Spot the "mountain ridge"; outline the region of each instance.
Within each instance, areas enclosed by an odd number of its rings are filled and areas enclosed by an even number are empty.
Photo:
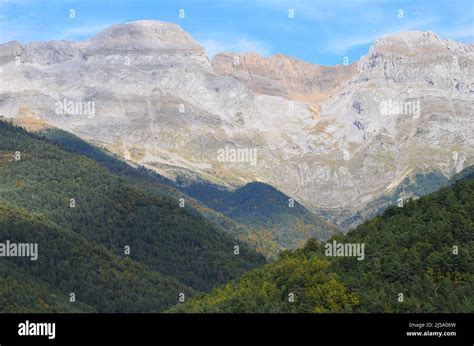
[[[402,179],[405,172],[422,173],[438,170],[448,177],[472,162],[474,125],[472,120],[474,60],[473,46],[440,39],[436,34],[422,32],[413,32],[383,37],[357,62],[336,67],[311,66],[316,77],[322,75],[317,70],[330,69],[328,83],[321,77],[305,86],[304,69],[293,77],[290,71],[300,65],[292,61],[281,78],[276,75],[278,64],[272,66],[267,60],[290,60],[280,57],[258,58],[253,68],[263,75],[249,82],[245,58],[234,66],[236,54],[227,56],[225,63],[212,65],[203,51],[141,49],[130,40],[110,41],[112,49],[96,54],[95,48],[87,52],[87,47],[94,38],[78,43],[84,50],[63,42],[10,47],[0,44],[0,63],[4,77],[0,82],[0,112],[14,118],[37,118],[95,143],[135,164],[140,164],[174,180],[180,174],[200,177],[214,184],[237,187],[253,181],[262,181],[299,200],[311,211],[334,214],[340,225],[346,220],[338,214],[351,214],[383,196],[387,187]],[[218,151],[225,148],[258,150],[258,164],[254,166],[244,163],[219,161]],[[65,99],[75,102],[94,102],[96,114],[55,114],[55,103]],[[125,38],[155,30],[148,21],[142,31],[138,30],[143,24],[123,24],[114,30],[125,31]],[[183,31],[171,25],[170,33],[165,38],[172,46],[174,30]],[[405,105],[413,114],[404,114]],[[164,24],[156,24],[158,33]]]

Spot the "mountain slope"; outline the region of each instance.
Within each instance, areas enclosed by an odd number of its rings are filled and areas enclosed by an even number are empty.
[[[213,209],[204,205],[200,200],[190,197],[180,183],[169,179],[153,171],[142,166],[135,167],[129,162],[125,162],[123,158],[117,157],[105,149],[96,146],[72,134],[62,130],[54,128],[47,128],[35,133],[45,138],[55,144],[59,145],[62,149],[83,155],[97,162],[108,169],[113,173],[148,191],[148,192],[175,199],[184,199],[185,203],[188,207],[189,212],[194,212],[203,216],[215,226],[235,238],[244,242],[258,252],[265,255],[274,254],[280,250],[279,246],[275,243],[262,243],[254,240],[256,232],[249,230],[255,228],[252,223],[248,227],[236,222]],[[215,188],[213,185],[209,185],[210,189]],[[18,124],[24,125],[23,121]]]
[[[242,278],[215,289],[211,293],[174,307],[170,311],[189,312],[306,312],[333,311],[378,312],[474,312],[474,179],[458,180],[455,184],[414,201],[409,201],[403,208],[389,207],[382,216],[378,216],[364,223],[346,235],[339,235],[332,238],[329,243],[364,244],[365,250],[363,261],[353,257],[325,257],[325,245],[315,241],[308,242],[304,249],[283,253],[277,261],[245,274]],[[290,304],[287,298],[290,293],[295,293],[295,304]],[[319,281],[311,277],[318,274],[324,279]]]
[[[314,215],[303,206],[269,185],[262,183],[250,183],[233,191],[227,190],[214,185],[203,182],[189,184],[178,180],[177,185],[187,194],[199,200],[207,206],[254,230],[253,237],[254,241],[270,255],[275,256],[281,248],[288,248],[293,249],[302,246],[306,240],[312,237],[323,240],[328,239],[330,235],[336,233],[337,229],[327,221]]]
[[[263,258],[244,245],[214,227],[196,212],[179,207],[178,200],[148,192],[141,187],[115,175],[95,162],[82,156],[68,152],[18,128],[0,122],[0,148],[1,152],[0,199],[33,212],[40,212],[59,226],[79,234],[88,240],[105,246],[115,254],[122,256],[126,245],[130,247],[131,258],[146,265],[151,269],[175,278],[184,284],[199,290],[205,290],[226,281],[263,262]],[[21,152],[21,160],[14,161],[15,151]],[[240,255],[234,255],[234,247],[240,244]]]
[[[263,183],[252,183],[232,191],[223,189],[219,186],[203,182],[197,183],[179,178],[175,181],[166,178],[150,170],[143,167],[134,168],[119,158],[113,157],[111,153],[98,148],[74,135],[58,129],[50,128],[36,133],[68,150],[84,155],[98,162],[116,174],[142,186],[149,191],[173,198],[183,198],[188,205],[204,216],[216,226],[253,247],[258,252],[272,258],[283,248],[295,248],[301,245],[309,238],[327,239],[331,233],[336,232],[336,228],[324,220],[313,215],[299,203],[295,200],[293,207],[289,206],[289,197]]]
[[[33,313],[52,312],[67,313],[94,312],[97,310],[79,301],[72,304],[68,301],[69,295],[65,292],[61,292],[57,287],[35,278],[26,273],[12,262],[3,260],[0,264],[0,276],[2,279],[0,282],[0,313]]]
[[[401,182],[385,192],[383,196],[370,202],[361,209],[354,213],[346,213],[347,216],[339,215],[339,220],[344,220],[338,226],[343,230],[348,231],[368,219],[381,214],[389,206],[398,205],[401,199],[406,200],[410,198],[418,198],[427,194],[435,191],[447,185],[449,179],[439,171],[432,171],[430,172],[413,174],[408,176]],[[332,215],[328,215],[328,218],[332,218],[334,222],[337,218]]]
[[[172,278],[161,275],[140,264],[126,256],[119,257],[103,247],[88,241],[75,233],[60,228],[41,214],[30,214],[23,210],[0,203],[0,240],[8,240],[12,243],[38,243],[38,259],[32,262],[30,258],[12,257],[2,258],[1,269],[8,274],[0,283],[0,301],[8,301],[0,307],[2,312],[53,312],[91,312],[157,312],[177,302],[180,292],[190,296],[195,292]],[[77,301],[73,303],[69,302],[70,293],[74,293]],[[13,289],[19,294],[12,297],[7,294]],[[44,304],[34,304],[35,299]],[[28,293],[29,299],[21,298]]]

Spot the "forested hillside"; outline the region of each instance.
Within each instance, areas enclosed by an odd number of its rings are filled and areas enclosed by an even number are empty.
[[[151,272],[170,279],[175,283],[197,290],[204,291],[238,276],[248,270],[264,263],[264,259],[242,243],[215,227],[194,210],[179,206],[179,201],[166,193],[158,193],[159,185],[151,190],[113,173],[100,164],[82,155],[66,151],[39,136],[34,135],[5,122],[0,122],[0,202],[4,203],[6,208],[23,208],[25,214],[38,213],[53,228],[76,236],[94,246],[99,246],[114,258],[124,258],[126,249],[130,249],[129,257]],[[146,310],[155,309],[171,302],[162,297],[157,284],[156,304],[148,304]],[[51,278],[39,276],[38,272],[29,274],[33,279],[52,284]],[[14,232],[15,228],[6,223],[6,216],[2,221],[2,231]],[[96,288],[108,289],[115,286],[110,281],[110,288],[95,281]],[[240,246],[238,255],[233,254],[235,245]],[[72,256],[64,262],[79,260]],[[71,269],[70,274],[63,275],[76,275],[76,271]],[[72,281],[81,281],[77,275]],[[36,230],[30,229],[31,237]],[[8,281],[3,281],[3,285],[8,285]]]
[[[327,239],[332,235],[337,232],[337,228],[322,218],[316,216],[295,200],[291,201],[289,197],[276,189],[266,184],[257,182],[249,183],[233,191],[226,190],[205,182],[191,184],[178,181],[178,187],[207,206],[256,231],[247,237],[248,241],[270,257],[276,256],[281,249],[293,249],[303,246],[306,241],[312,237],[323,240]]]
[[[263,243],[264,237],[261,237],[262,241],[255,239],[259,239],[258,234],[264,235],[265,232],[256,231],[244,225],[222,214],[211,208],[206,206],[200,201],[191,197],[184,192],[185,190],[173,181],[161,175],[142,166],[133,167],[121,158],[115,156],[104,148],[100,148],[68,132],[55,128],[48,128],[36,133],[53,144],[59,145],[61,149],[85,156],[95,161],[115,174],[135,185],[139,185],[143,189],[151,193],[175,199],[184,198],[188,213],[202,215],[215,226],[233,237],[242,241],[258,252],[272,258],[280,249],[277,243]]]
[[[303,245],[308,238],[313,237],[320,239],[326,239],[336,231],[335,227],[321,218],[315,216],[295,200],[292,207],[289,206],[289,197],[272,187],[262,183],[250,183],[234,191],[228,191],[211,184],[203,182],[190,184],[180,179],[176,182],[142,167],[134,168],[105,150],[98,148],[67,132],[57,129],[51,128],[39,132],[40,135],[67,150],[84,155],[98,162],[112,172],[148,190],[166,196],[180,197],[185,198],[191,208],[203,215],[211,222],[231,235],[248,244],[258,252],[270,258],[274,258],[282,248],[296,248]]]
[[[403,208],[389,207],[383,215],[373,218],[347,234],[333,237],[330,242],[365,244],[365,255],[363,261],[353,257],[325,257],[325,244],[311,239],[302,250],[282,253],[277,261],[243,275],[241,279],[231,282],[185,304],[173,307],[171,311],[192,312],[377,312],[474,312],[474,179],[471,177],[414,201],[409,201]],[[289,293],[294,293],[294,303],[289,302]]]
[[[2,242],[8,240],[14,243],[37,243],[39,249],[38,259],[34,261],[27,257],[6,257],[0,259],[0,270],[2,274],[0,284],[0,311],[5,312],[148,312],[158,311],[177,302],[180,293],[190,296],[195,292],[172,278],[164,276],[131,259],[127,256],[117,256],[101,246],[88,241],[79,235],[60,228],[40,214],[30,214],[23,210],[0,203],[0,238]],[[70,293],[75,294],[76,302],[70,302]]]

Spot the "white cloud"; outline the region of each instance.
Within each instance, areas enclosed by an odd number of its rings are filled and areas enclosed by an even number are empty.
[[[431,19],[427,19],[423,20],[406,21],[401,25],[384,26],[380,25],[380,28],[374,32],[365,34],[349,36],[345,35],[332,35],[323,49],[323,51],[339,54],[347,53],[352,48],[363,45],[367,45],[373,43],[375,40],[387,35],[394,34],[405,31],[414,30],[423,30],[418,28],[428,27],[432,21]]]
[[[450,27],[445,30],[441,30],[439,31],[440,35],[441,35],[447,38],[460,39],[458,40],[467,39],[473,39],[474,37],[474,24],[470,24],[472,25],[467,25],[454,27]]]
[[[87,25],[71,27],[64,30],[61,34],[57,39],[72,40],[83,38],[83,37],[93,35],[114,24],[112,23],[105,24]]]
[[[269,50],[266,45],[262,42],[256,40],[252,40],[244,37],[230,39],[226,39],[202,38],[197,40],[205,49],[208,56],[210,58],[219,53],[226,52],[236,52],[234,53],[252,52],[257,53],[263,56],[266,56],[270,54]]]
[[[330,42],[327,46],[323,48],[323,51],[328,52],[340,54],[346,53],[352,48],[357,46],[369,44],[382,35],[376,34],[377,35],[359,36],[335,39]]]

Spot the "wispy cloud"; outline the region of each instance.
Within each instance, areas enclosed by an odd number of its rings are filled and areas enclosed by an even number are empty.
[[[447,37],[460,40],[465,39],[469,39],[473,40],[474,38],[474,23],[470,25],[461,25],[454,27],[450,27],[444,30],[439,30],[439,34],[445,37]]]
[[[76,26],[68,28],[61,32],[61,34],[55,39],[71,40],[75,40],[82,39],[89,36],[93,35],[116,23],[109,23],[105,24],[95,24]]]
[[[382,27],[372,33],[368,33],[352,35],[347,35],[347,32],[343,35],[333,35],[322,50],[324,51],[338,54],[342,54],[347,52],[354,47],[371,44],[377,39],[383,36],[394,34],[404,31],[413,30],[428,26],[431,22],[430,18],[418,21],[408,21],[402,24]]]

